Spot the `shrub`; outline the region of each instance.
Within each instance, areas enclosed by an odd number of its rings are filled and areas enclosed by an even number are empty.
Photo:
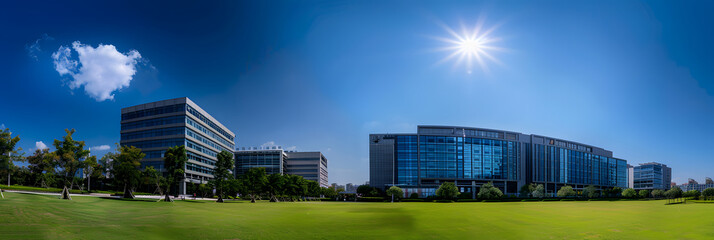
[[[357,199],[359,200],[357,201],[364,202],[383,202],[385,200],[384,197],[362,197]]]
[[[638,193],[639,197],[642,198],[646,198],[650,196],[650,191],[648,190],[640,190]]]
[[[652,197],[656,198],[660,198],[664,197],[664,193],[666,193],[662,190],[660,189],[656,189],[651,192]]]
[[[575,196],[576,194],[576,193],[572,188],[572,187],[567,185],[562,187],[558,190],[557,195],[559,197],[568,197]]]
[[[452,182],[445,182],[440,185],[435,194],[443,199],[453,199],[457,197],[459,193],[458,189],[454,183]]]
[[[414,199],[418,199],[419,197],[417,193],[411,193],[409,198]]]
[[[638,195],[637,194],[635,190],[631,188],[627,188],[629,189],[625,189],[622,193],[622,196],[626,198],[633,198]]]
[[[463,192],[465,193],[461,193],[458,195],[458,199],[470,199],[472,198],[472,194],[467,192]]]
[[[434,200],[434,202],[439,203],[452,203],[455,201],[451,200],[440,199],[438,200]]]
[[[424,202],[424,200],[423,199],[415,198],[410,198],[408,199],[402,199],[401,202]]]
[[[503,194],[500,189],[497,188],[493,186],[492,182],[488,182],[482,186],[478,194],[478,198],[481,199],[499,199],[503,197]]]

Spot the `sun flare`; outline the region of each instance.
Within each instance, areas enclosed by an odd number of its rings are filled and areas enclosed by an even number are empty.
[[[475,63],[479,65],[481,69],[485,73],[489,71],[486,60],[498,64],[502,63],[494,57],[492,52],[505,50],[503,48],[495,46],[494,44],[500,42],[500,38],[491,36],[491,33],[496,30],[497,26],[492,27],[483,31],[483,21],[479,21],[474,28],[468,29],[462,25],[461,31],[458,32],[447,26],[443,28],[450,34],[450,38],[436,38],[449,45],[439,50],[452,52],[438,63],[455,60],[455,67],[463,65],[466,67],[467,73],[471,74]]]

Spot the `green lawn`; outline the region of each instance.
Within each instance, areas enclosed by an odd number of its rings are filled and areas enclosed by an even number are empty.
[[[129,201],[77,196],[72,201],[60,200],[54,196],[13,193],[5,192],[5,199],[0,199],[0,239],[245,239],[382,239],[387,238],[410,239],[710,239],[714,237],[714,204],[680,204],[665,206],[663,201],[627,201],[473,203],[352,203],[336,202],[260,203],[236,202],[220,204],[211,202],[179,201],[172,203],[141,201]]]

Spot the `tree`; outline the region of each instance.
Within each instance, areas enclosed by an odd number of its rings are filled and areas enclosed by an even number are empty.
[[[391,202],[393,203],[395,197],[400,198],[404,195],[404,193],[402,189],[396,186],[391,186],[386,192],[388,196],[389,196],[392,198]]]
[[[227,181],[227,186],[228,186],[226,190],[228,196],[235,198],[238,194],[238,193],[242,192],[243,185],[240,183],[242,183],[240,179],[231,179]]]
[[[290,200],[293,201],[300,198],[301,196],[305,196],[307,193],[308,188],[307,186],[307,182],[302,176],[296,175],[285,175],[289,178],[288,179],[286,186],[287,193],[290,197]]]
[[[232,178],[231,170],[234,167],[233,154],[227,151],[223,150],[217,156],[217,161],[214,170],[214,178],[211,183],[216,187],[216,193],[218,197],[217,202],[224,202],[223,197],[225,189],[224,189],[226,181]]]
[[[84,159],[86,160],[82,161],[81,166],[83,170],[83,172],[87,179],[88,180],[87,189],[89,192],[91,189],[91,179],[94,172],[94,169],[98,168],[99,165],[98,165],[96,156],[91,156],[86,158]]]
[[[659,189],[656,189],[652,191],[652,194],[651,192],[653,198],[661,198],[663,197],[665,192],[663,190]]]
[[[501,190],[495,187],[494,187],[492,182],[485,183],[487,184],[482,185],[477,196],[478,196],[479,199],[498,199],[503,197],[503,194]]]
[[[596,187],[592,185],[589,185],[583,189],[582,196],[588,198],[593,198],[597,196],[597,191]]]
[[[437,196],[442,198],[444,199],[451,200],[457,197],[459,193],[458,189],[454,183],[452,182],[443,182],[437,190],[436,193]]]
[[[675,186],[668,190],[663,194],[666,196],[666,197],[672,199],[682,197],[683,193],[683,192],[679,187]]]
[[[622,192],[622,188],[618,187],[613,187],[610,191],[610,195],[611,193],[613,197],[618,197]]]
[[[537,198],[541,198],[545,197],[545,192],[544,185],[540,184],[538,184],[533,192],[531,193],[532,197]]]
[[[648,190],[643,189],[638,192],[639,197],[642,198],[646,198],[650,196],[650,191]]]
[[[635,198],[637,196],[637,192],[633,189],[631,188],[627,188],[622,192],[622,196],[626,198]]]
[[[320,193],[320,187],[318,182],[310,180],[305,180],[307,184],[307,196],[314,197],[319,197]]]
[[[49,149],[37,149],[33,155],[27,157],[28,167],[33,180],[33,184],[37,186],[48,188],[54,183],[54,178],[53,174],[55,170],[55,162],[54,162]]]
[[[140,160],[144,158],[146,154],[143,153],[140,149],[133,146],[121,146],[119,149],[119,153],[116,158],[112,163],[112,174],[117,185],[123,186],[123,198],[134,198],[133,191],[134,188],[138,183],[141,176],[140,165],[141,165]]]
[[[160,173],[152,166],[147,166],[142,173],[142,175],[144,179],[143,183],[149,186],[154,186],[155,188],[154,193],[159,193],[159,195],[163,195],[163,192],[160,186],[161,186],[162,177]]]
[[[713,196],[714,198],[714,188],[710,188],[712,187],[708,188],[707,188],[702,191],[702,196],[708,199],[712,198]]]
[[[242,185],[244,186],[242,195],[248,195],[251,199],[251,203],[255,203],[256,198],[261,194],[262,194],[268,182],[266,174],[265,168],[260,167],[258,168],[250,168],[242,177]]]
[[[332,198],[337,196],[338,194],[338,193],[334,188],[326,187],[322,187],[321,190],[323,196],[327,198]]]
[[[66,134],[62,141],[55,139],[53,144],[56,150],[53,152],[53,156],[57,164],[56,164],[61,170],[62,183],[64,187],[62,193],[61,192],[62,199],[67,199],[71,200],[67,186],[71,189],[74,184],[74,177],[76,174],[78,169],[82,167],[82,163],[81,161],[89,155],[89,150],[84,149],[85,145],[84,141],[76,141],[71,137],[75,132],[74,128],[71,130],[65,129]]]
[[[4,129],[0,129],[0,176],[7,176],[8,185],[10,184],[10,180],[11,172],[13,168],[13,161],[19,157],[17,154],[21,149],[21,148],[16,149],[15,147],[17,143],[20,139],[19,136],[12,137],[12,134],[7,127]],[[12,156],[15,155],[15,157]]]
[[[557,191],[557,196],[560,197],[568,197],[575,196],[576,194],[576,193],[571,186],[567,185],[562,187]]]
[[[164,156],[164,166],[167,172],[167,177],[165,178],[166,192],[164,201],[172,201],[170,197],[170,193],[173,186],[176,186],[175,190],[175,196],[178,197],[179,191],[178,183],[184,181],[185,177],[185,165],[187,161],[185,146],[180,145],[178,146],[170,147],[166,152]]]
[[[683,193],[683,197],[692,198],[696,199],[702,194],[697,190],[691,190]]]
[[[285,192],[285,187],[288,180],[288,178],[287,177],[283,175],[278,173],[274,173],[267,176],[268,183],[266,187],[266,191],[270,196],[270,201],[273,202],[279,202],[278,196],[284,194]]]
[[[356,192],[359,194],[363,196],[368,197],[374,196],[372,191],[377,189],[368,185],[361,185],[357,187]]]
[[[529,197],[536,188],[536,185],[533,183],[529,184],[528,184],[521,186],[519,193],[520,197],[525,198]]]

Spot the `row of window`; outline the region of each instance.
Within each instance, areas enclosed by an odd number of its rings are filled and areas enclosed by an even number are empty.
[[[194,164],[192,163],[186,163],[186,170],[189,170],[206,174],[208,174],[212,175],[213,173],[213,169],[208,167],[203,166]]]
[[[186,140],[186,147],[191,148],[195,150],[206,154],[213,157],[217,157],[217,152],[214,151],[206,148],[190,140]]]
[[[210,165],[215,166],[216,162],[215,160],[209,159],[193,153],[194,152],[187,151],[187,159],[199,162]]]
[[[184,127],[174,127],[170,128],[165,128],[148,130],[136,132],[126,133],[121,133],[121,140],[128,140],[144,138],[175,135],[180,135],[184,134]]]
[[[195,122],[191,119],[190,118],[186,118],[186,124],[192,126],[205,134],[209,136],[213,139],[227,146],[232,149],[233,147],[234,149],[234,143],[231,141],[227,141],[223,138],[216,134],[212,131],[201,125]]]
[[[165,117],[153,119],[149,119],[140,121],[121,124],[121,130],[127,130],[140,128],[156,126],[172,124],[180,123],[184,123],[185,116],[171,116],[169,117]]]
[[[626,165],[626,161],[573,150],[537,144],[533,148],[534,158],[530,164],[532,179],[533,181],[600,185],[607,186],[616,186],[627,187]]]
[[[171,147],[175,146],[184,145],[185,142],[183,138],[179,139],[164,139],[158,140],[142,141],[122,144],[122,145],[133,146],[137,148],[144,149],[152,148],[167,147]]]
[[[203,122],[207,124],[212,128],[214,129],[227,138],[231,141],[234,141],[234,137],[226,131],[224,130],[216,124],[214,123],[198,111],[190,106],[187,106],[188,112]]]
[[[229,149],[225,148],[211,140],[208,139],[199,134],[198,134],[187,128],[185,130],[186,135],[198,140],[207,145],[214,148],[215,149],[222,151],[233,152]]]
[[[162,114],[178,112],[186,112],[186,104],[175,104],[177,105],[172,105],[141,110],[136,111],[122,114],[121,119],[122,121],[137,118]]]

